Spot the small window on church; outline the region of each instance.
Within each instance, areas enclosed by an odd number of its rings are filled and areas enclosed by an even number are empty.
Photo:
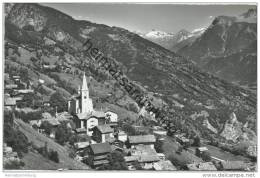
[[[84,96],[84,100],[85,99],[88,97]]]

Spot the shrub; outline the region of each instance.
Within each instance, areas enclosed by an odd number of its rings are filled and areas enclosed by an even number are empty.
[[[13,128],[12,122],[13,118],[12,117],[12,113],[8,112],[7,114],[5,111],[4,118],[4,142],[8,144],[7,145],[13,148],[13,150],[17,152],[19,156],[22,156],[22,153],[27,153],[28,151],[29,143],[27,137],[20,131]]]
[[[207,162],[211,161],[211,156],[209,152],[203,152],[201,155],[202,160],[206,161]]]
[[[52,150],[48,150],[47,143],[46,141],[45,146],[41,147],[36,147],[34,146],[35,149],[44,157],[53,161],[57,163],[59,163],[59,156],[57,151]]]
[[[68,140],[72,141],[71,144],[74,141],[69,139],[72,137],[72,133],[70,129],[68,128],[67,127],[66,123],[62,122],[64,123],[61,123],[56,130],[56,134],[55,136],[56,140],[59,144],[64,145],[64,143],[70,141]]]
[[[200,137],[198,136],[197,135],[194,139],[193,146],[195,146],[200,147],[201,143],[200,145]]]
[[[156,152],[161,153],[163,153],[162,144],[162,142],[161,141],[157,139],[154,145],[154,147],[156,151]]]
[[[23,167],[25,165],[24,162],[16,160],[11,160],[13,161],[8,161],[8,162],[4,164],[4,169],[13,170],[17,170],[22,168],[20,167]]]
[[[55,92],[55,93],[51,95],[50,100],[51,106],[54,108],[58,107],[57,108],[57,112],[59,112],[66,111],[67,109],[67,102],[65,98],[63,97],[61,93],[57,92]]]
[[[51,150],[48,155],[49,159],[57,163],[59,163],[59,156],[57,151],[55,151]]]
[[[41,119],[41,117],[42,111],[38,111],[34,112],[27,112],[29,113],[21,112],[15,112],[16,117],[17,117],[23,120],[24,122],[29,123],[29,121],[33,120],[37,120]]]

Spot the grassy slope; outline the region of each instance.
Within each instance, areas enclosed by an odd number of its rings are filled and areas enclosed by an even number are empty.
[[[68,156],[68,150],[64,147],[55,142],[51,139],[44,136],[45,135],[40,134],[34,130],[29,126],[29,124],[23,122],[22,120],[16,119],[17,124],[18,122],[19,128],[26,136],[29,140],[31,142],[35,145],[38,146],[44,146],[45,142],[47,142],[48,148],[57,151],[59,155],[60,163],[56,166],[60,168],[64,168],[76,170],[83,169],[90,169],[88,166],[80,162],[78,162],[72,159]],[[36,161],[35,164],[40,160],[36,159],[35,154],[30,154],[32,155],[26,155],[28,156],[24,158],[26,159],[27,158],[32,161]],[[32,166],[31,169],[35,168],[39,170],[41,170],[47,168],[43,165],[45,164],[40,164],[37,166]],[[45,159],[41,159],[42,162],[45,163]],[[55,169],[56,167],[52,167]],[[32,163],[29,164],[32,165]]]

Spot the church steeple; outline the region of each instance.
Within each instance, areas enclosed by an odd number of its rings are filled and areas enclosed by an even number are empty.
[[[87,113],[93,111],[93,106],[92,101],[89,97],[89,92],[87,84],[86,75],[85,77],[85,72],[84,72],[82,85],[81,90],[81,112],[83,113]]]
[[[85,74],[85,71],[83,77],[82,90],[88,90],[87,82]]]

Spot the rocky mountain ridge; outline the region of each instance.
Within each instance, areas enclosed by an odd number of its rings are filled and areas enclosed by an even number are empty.
[[[178,51],[178,53],[190,59],[194,62],[203,70],[211,73],[219,77],[228,81],[236,83],[242,85],[255,85],[256,81],[257,72],[256,66],[257,58],[256,51],[257,43],[256,45],[257,36],[256,9],[249,9],[248,12],[236,17],[223,16],[219,16],[214,19],[212,23],[202,35],[198,38],[191,44],[184,47]],[[244,71],[243,75],[240,71]]]

